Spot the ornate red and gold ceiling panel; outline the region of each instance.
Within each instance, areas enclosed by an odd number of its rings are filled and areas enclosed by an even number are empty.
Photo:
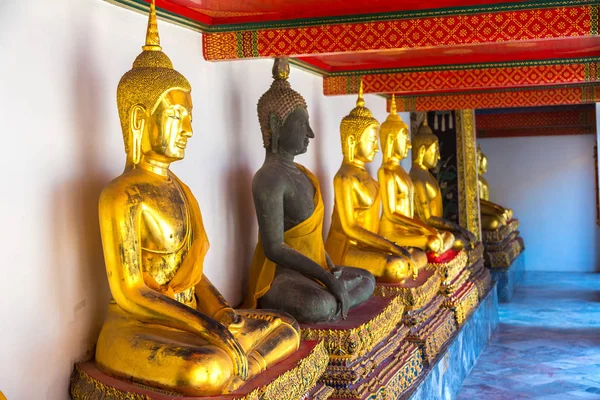
[[[506,108],[515,107],[529,107],[549,105],[589,104],[600,101],[600,85],[570,85],[558,87],[529,88],[485,91],[428,95],[403,96],[397,99],[398,111],[424,111],[470,109]]]
[[[260,29],[243,29],[227,32],[208,33],[203,35],[204,55],[207,60],[229,60],[243,58],[287,56],[300,56],[323,54],[397,51],[401,49],[409,49],[506,42],[521,42],[562,38],[595,36],[598,31],[598,4],[585,4],[586,1],[548,1],[532,3],[515,3],[487,6],[483,9],[476,8],[423,11],[414,16],[404,17],[400,14],[396,15],[373,16],[365,22],[349,23],[344,17],[334,18],[320,25],[295,26],[285,21]]]
[[[520,87],[545,86],[557,84],[598,82],[600,72],[599,68],[600,56],[590,58],[555,60],[528,62],[520,62],[437,66],[433,68],[406,68],[393,73],[374,73],[363,75],[337,75],[325,76],[323,82],[325,95],[340,95],[357,93],[362,79],[364,93],[394,93],[398,95],[405,95],[429,92],[429,94],[488,89],[500,89],[508,87]]]
[[[203,32],[203,54],[208,61],[217,61],[264,57],[291,56],[293,63],[324,76],[324,92],[328,95],[356,93],[361,76],[367,93],[400,94],[404,110],[432,110],[534,106],[548,104],[579,104],[595,101],[599,78],[600,40],[598,33],[599,0],[547,0],[525,1],[501,0],[404,0],[246,0],[155,0],[159,17]],[[106,0],[146,12],[150,0]]]
[[[555,127],[535,128],[521,129],[523,128],[513,129],[496,129],[486,130],[477,128],[477,138],[497,138],[520,137],[543,136],[556,136],[573,135],[596,134],[596,126],[580,126],[578,127]]]
[[[589,104],[590,105],[565,106],[529,109],[515,112],[509,109],[491,113],[477,112],[476,123],[478,131],[499,131],[516,129],[532,129],[539,130],[545,128],[558,128],[558,129],[570,127],[591,128],[595,129],[596,123],[596,118],[595,105]]]
[[[477,137],[483,138],[542,136],[596,134],[596,116],[594,103],[584,105],[558,106],[515,109],[480,110],[476,112],[476,121]]]

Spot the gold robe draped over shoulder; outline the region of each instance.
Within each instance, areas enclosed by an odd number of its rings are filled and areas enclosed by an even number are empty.
[[[188,219],[188,227],[191,221],[199,221],[196,223],[192,224],[193,228],[192,237],[193,241],[190,247],[189,232],[186,244],[189,248],[181,264],[177,269],[174,275],[167,283],[157,282],[156,278],[151,271],[143,271],[144,282],[149,288],[158,291],[191,307],[196,308],[194,293],[190,293],[203,278],[203,262],[210,246],[206,233],[202,228],[203,227],[201,211],[199,206],[189,187],[172,173],[169,173],[169,177],[177,183],[182,191],[189,212]]]
[[[296,164],[297,167],[306,175],[313,185],[315,189],[314,204],[314,212],[309,218],[290,229],[284,232],[284,242],[294,249],[308,257],[320,265],[325,269],[328,269],[325,252],[325,247],[322,234],[324,215],[324,209],[319,182],[315,175],[302,165]],[[266,258],[259,233],[259,238],[255,250],[249,277],[249,288],[243,308],[255,308],[257,304],[257,300],[263,296],[270,288],[275,276],[276,267],[275,263]]]

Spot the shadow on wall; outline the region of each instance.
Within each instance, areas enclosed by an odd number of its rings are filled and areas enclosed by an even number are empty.
[[[50,197],[49,214],[51,218],[49,235],[53,241],[49,263],[54,272],[52,280],[47,282],[51,295],[47,296],[47,300],[56,304],[45,306],[53,310],[52,318],[60,323],[59,332],[53,336],[57,342],[45,345],[56,354],[47,358],[56,368],[55,382],[49,382],[48,398],[57,398],[62,395],[67,386],[64,378],[69,376],[74,363],[92,358],[98,334],[103,322],[110,294],[106,276],[98,218],[98,199],[103,186],[111,178],[103,173],[100,137],[105,133],[98,130],[102,127],[101,117],[106,113],[96,95],[102,91],[97,86],[99,77],[89,53],[91,48],[87,37],[81,35],[82,29],[77,37],[73,54],[72,101],[70,114],[73,119],[73,127],[66,132],[74,133],[72,155],[78,168],[73,170],[70,178],[56,188]]]
[[[243,109],[242,94],[238,88],[244,87],[243,82],[231,82],[227,87],[229,92],[223,97],[225,101],[222,108],[229,111],[229,115],[234,116],[226,121],[224,131],[233,133],[233,139],[228,145],[228,152],[233,155],[226,174],[227,193],[226,197],[229,222],[227,226],[234,228],[231,232],[231,243],[235,244],[236,248],[233,259],[233,265],[230,270],[236,272],[233,281],[237,287],[233,288],[234,293],[239,293],[244,297],[247,287],[247,280],[255,244],[252,240],[256,233],[256,221],[254,205],[252,198],[252,184],[253,172],[249,165],[248,153],[244,145],[248,128],[242,125],[242,118],[245,114]],[[260,135],[256,138],[250,138],[254,140],[261,140]],[[231,73],[232,78],[237,75]]]
[[[314,165],[315,165],[314,173],[317,177],[321,186],[321,190],[323,199],[329,198],[331,187],[327,182],[328,178],[326,174],[326,162],[327,152],[324,145],[326,135],[330,134],[326,131],[326,127],[323,119],[322,110],[323,104],[321,104],[322,96],[318,96],[321,93],[317,93],[317,96],[310,96],[315,99],[319,99],[318,104],[311,108],[312,113],[310,114],[311,127],[315,133],[315,139],[312,140],[312,149],[310,146],[308,150],[314,152],[315,161]]]

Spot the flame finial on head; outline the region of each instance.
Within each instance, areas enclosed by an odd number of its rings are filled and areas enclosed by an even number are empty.
[[[365,106],[364,96],[363,91],[363,85],[362,78],[361,76],[359,86],[358,97],[356,102],[356,106],[361,108]]]
[[[146,33],[146,37],[145,44],[142,48],[146,51],[161,51],[160,40],[157,22],[156,12],[155,5],[155,0],[151,0],[150,9],[147,29]]]
[[[393,93],[392,96],[390,107],[390,114],[397,114],[397,108],[395,99],[395,95]]]

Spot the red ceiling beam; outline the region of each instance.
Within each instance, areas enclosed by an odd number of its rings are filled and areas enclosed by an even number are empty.
[[[556,136],[573,135],[596,134],[596,126],[591,126],[568,127],[556,127],[534,128],[504,129],[481,129],[477,128],[477,138],[498,138],[521,137],[544,136]]]
[[[551,105],[590,104],[600,101],[600,85],[596,84],[586,85],[571,85],[559,87],[530,88],[458,93],[434,95],[399,96],[397,100],[398,111],[424,111],[470,109],[509,108],[514,107],[531,107]],[[388,111],[389,109],[389,98],[388,100]]]
[[[386,73],[372,73],[361,75],[325,76],[323,80],[324,95],[340,95],[357,93],[362,78],[364,93],[394,93],[402,95],[406,95],[429,92],[429,94],[444,93],[459,91],[480,90],[553,85],[598,82],[600,57],[585,59],[542,61],[537,64],[524,62],[472,65],[465,65],[458,68],[447,66],[438,70],[432,70],[422,71],[406,68],[404,72]]]
[[[358,23],[346,23],[344,17],[329,19],[327,23],[313,26],[292,26],[284,21],[254,29],[242,29],[230,32],[207,33],[203,35],[203,49],[205,58],[212,61],[262,57],[380,51],[488,43],[497,43],[511,41],[529,41],[562,38],[595,36],[598,32],[598,7],[596,3],[583,5],[584,1],[570,1],[568,6],[544,7],[544,2],[528,3],[528,9],[515,8],[515,4],[491,6],[486,9],[495,11],[465,13],[460,10],[435,16],[372,20]]]

